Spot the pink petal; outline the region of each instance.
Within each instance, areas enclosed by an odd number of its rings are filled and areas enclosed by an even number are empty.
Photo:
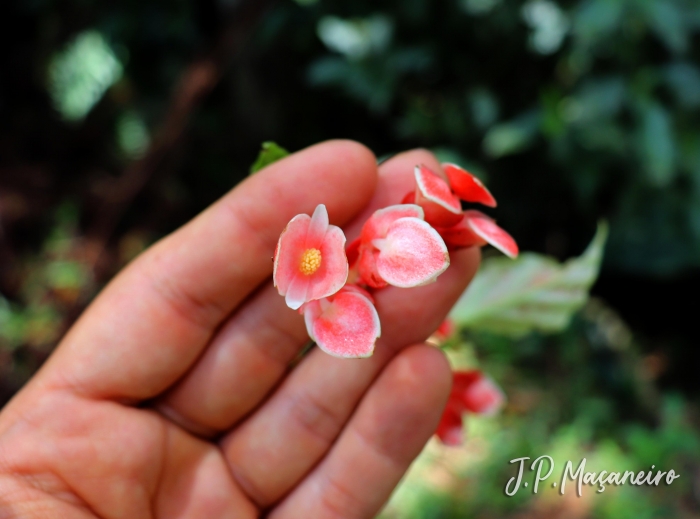
[[[319,204],[316,208],[311,218],[307,233],[306,248],[320,248],[319,246],[322,242],[329,228],[329,219],[327,210],[324,204]]]
[[[273,272],[273,280],[274,284],[278,289],[280,295],[285,296],[291,283],[299,272],[299,264],[304,253],[307,234],[311,219],[308,215],[301,214],[294,217],[287,225],[280,236],[275,253]]]
[[[368,243],[375,239],[385,237],[391,224],[400,218],[407,217],[412,217],[424,219],[424,211],[420,206],[413,204],[401,204],[391,206],[375,211],[363,226],[361,233],[361,238],[363,242]]]
[[[442,443],[448,446],[460,446],[463,442],[463,432],[462,417],[459,408],[448,402],[448,404],[444,411],[439,423],[435,434],[436,434]]]
[[[373,288],[382,288],[387,286],[387,282],[380,276],[377,266],[377,259],[379,255],[379,250],[370,245],[361,247],[359,256],[359,260],[357,264],[360,280],[365,284]]]
[[[350,267],[354,266],[359,257],[361,241],[361,238],[357,238],[346,246],[346,254]]]
[[[334,296],[327,307],[323,309],[323,301],[316,306],[309,306],[308,314],[310,318],[305,318],[310,335],[322,350],[334,356],[346,358],[358,358],[371,356],[375,343],[381,332],[379,318],[373,304],[365,297],[354,290],[340,292]],[[318,312],[319,308],[323,311]]]
[[[508,256],[514,258],[518,256],[519,250],[516,242],[508,233],[497,225],[493,219],[478,211],[475,210],[465,211],[465,220],[470,229],[481,238]]]
[[[349,271],[348,262],[345,253],[345,243],[346,239],[342,230],[338,227],[333,225],[329,225],[319,249],[321,253],[321,264],[317,271],[309,276],[310,282],[309,290],[307,300],[319,299],[330,296],[340,290],[347,280]]]
[[[445,163],[441,166],[448,177],[450,186],[452,190],[459,198],[468,202],[476,202],[491,207],[496,207],[497,203],[495,199],[485,186],[478,178],[462,168],[454,164]]]
[[[308,301],[308,295],[311,282],[310,278],[299,274],[294,276],[287,289],[285,296],[285,301],[288,307],[295,310],[301,307],[301,305]]]
[[[483,378],[484,374],[479,370],[469,370],[465,371],[457,371],[453,372],[453,381],[452,394],[450,398],[455,398],[461,401],[461,394],[467,390],[472,385]]]
[[[304,304],[301,310],[304,316],[305,324],[309,337],[314,341],[316,341],[313,330],[313,325],[315,321],[319,318],[322,312],[321,306],[319,300],[315,300]]]
[[[461,400],[466,410],[483,415],[490,415],[494,414],[501,409],[505,401],[505,396],[501,389],[497,386],[493,380],[486,376],[483,376],[463,390],[461,394]]]
[[[417,218],[407,217],[397,220],[391,224],[385,239],[372,240],[373,245],[381,251],[376,257],[377,271],[381,278],[389,284],[400,287],[412,287],[433,282],[449,265],[449,256],[446,245],[437,232],[426,222]]]
[[[414,170],[416,182],[415,203],[421,206],[425,212],[425,220],[433,225],[446,227],[455,224],[460,220],[462,212],[461,204],[459,200],[452,192],[447,182],[423,165],[418,165]]]
[[[385,238],[391,225],[400,218],[411,217],[422,220],[424,214],[422,208],[414,204],[401,204],[391,206],[375,211],[363,226],[360,239],[362,243],[359,248],[358,272],[362,281],[369,286],[375,288],[384,288],[387,284],[377,269],[377,262],[378,252],[372,244],[373,240]]]
[[[415,204],[415,190],[411,192],[407,193],[402,200],[401,204]]]
[[[444,240],[449,250],[455,250],[463,248],[470,247],[475,245],[480,246],[486,245],[487,242],[474,232],[468,224],[464,216],[457,224],[449,227],[435,227],[436,230]]]
[[[361,287],[357,285],[353,284],[346,284],[340,291],[344,292],[348,291],[360,294],[369,299],[372,304],[375,304],[374,298],[368,291]]]

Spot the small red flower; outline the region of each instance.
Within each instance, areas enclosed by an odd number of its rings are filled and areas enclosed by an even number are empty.
[[[433,225],[442,226],[450,226],[455,224],[461,219],[462,209],[459,198],[453,193],[450,187],[445,180],[423,165],[417,165],[414,171],[416,183],[415,199],[415,203],[419,205],[424,209],[426,221]]]
[[[511,258],[517,257],[519,253],[518,245],[510,235],[496,224],[493,219],[477,210],[469,210],[464,212],[462,218],[457,224],[450,227],[435,227],[438,232],[444,240],[450,250],[454,250],[475,245],[482,246],[490,244]]]
[[[434,226],[444,240],[450,250],[473,246],[492,245],[511,258],[516,258],[519,252],[517,244],[509,234],[498,226],[493,219],[476,210],[462,211],[460,200],[479,203],[492,207],[496,207],[496,200],[478,178],[456,165],[447,163],[442,165],[447,179],[440,176],[423,165],[415,166],[416,192],[407,194],[403,203],[410,203],[414,201],[425,210],[425,220]]]
[[[324,352],[337,357],[350,358],[358,358],[371,356],[377,339],[381,333],[380,321],[371,296],[368,292],[354,285],[346,285],[339,292],[332,296],[307,303],[302,307],[308,334]]]
[[[280,294],[284,296],[288,306],[293,309],[298,309],[304,303],[330,296],[340,290],[347,280],[349,269],[344,247],[346,239],[344,233],[339,227],[330,225],[326,208],[323,204],[317,206],[312,217],[304,214],[295,216],[288,224],[280,236],[274,257],[273,281]]]
[[[463,426],[462,417],[463,409],[459,403],[450,399],[447,404],[439,423],[435,434],[436,434],[442,443],[448,446],[460,446],[463,442]]]
[[[462,415],[467,412],[483,415],[493,415],[504,405],[505,397],[501,389],[488,377],[478,370],[453,372],[453,384],[451,393],[437,429],[436,434],[445,445],[455,446],[461,444],[463,435]]]
[[[391,206],[377,211],[370,217],[363,227],[358,243],[349,244],[348,253],[353,261],[357,257],[357,266],[361,281],[372,288],[381,288],[388,285],[407,288],[426,284],[434,281],[449,265],[449,256],[447,248],[443,240],[435,229],[425,222],[423,210],[415,204],[404,204]]]
[[[459,166],[449,163],[443,163],[442,168],[448,178],[451,190],[462,200],[469,202],[479,203],[491,207],[496,207],[497,203],[495,199],[482,182],[478,178]]]
[[[471,370],[469,371],[458,371],[453,374],[453,385],[452,394],[454,398],[460,401],[466,411],[482,415],[492,415],[498,412],[505,402],[505,397],[502,391],[491,378],[485,375],[480,370]]]
[[[456,330],[456,326],[453,320],[446,318],[438,327],[434,334],[441,342],[449,338],[454,334]]]

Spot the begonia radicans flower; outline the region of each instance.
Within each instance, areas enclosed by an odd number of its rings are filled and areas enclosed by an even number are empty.
[[[381,288],[389,285],[406,288],[432,283],[449,265],[449,254],[444,241],[435,229],[425,222],[423,209],[416,204],[401,204],[377,210],[366,222],[357,241],[350,245],[349,253],[358,270],[360,281],[373,288]]]
[[[298,309],[304,303],[331,296],[340,290],[347,280],[349,267],[345,253],[345,235],[339,227],[329,224],[328,214],[325,205],[319,204],[311,217],[305,214],[297,215],[289,222],[279,238],[274,257],[273,281],[279,292],[285,299],[288,306],[293,309]]]
[[[462,218],[457,224],[450,227],[435,227],[450,250],[454,250],[472,246],[482,246],[489,244],[502,252],[510,258],[518,257],[519,251],[517,243],[509,234],[497,225],[493,219],[477,210],[464,211]]]
[[[446,178],[439,175],[423,165],[416,166],[414,172],[416,180],[416,190],[404,197],[403,203],[416,203],[424,209],[426,221],[434,226],[445,242],[450,250],[454,250],[472,246],[482,246],[490,244],[511,258],[516,258],[519,252],[517,244],[509,234],[497,225],[493,219],[477,210],[462,211],[460,200],[482,204],[492,207],[496,207],[496,200],[478,178],[457,165],[446,163],[442,165]]]
[[[344,358],[359,358],[371,356],[377,339],[381,333],[379,317],[375,308],[373,298],[368,292],[357,286],[348,284],[343,287],[339,292],[330,297],[312,301],[305,304],[302,309],[308,334],[322,350],[331,355]]]
[[[443,170],[448,177],[449,185],[453,193],[459,197],[462,201],[477,203],[491,207],[497,207],[497,202],[493,196],[482,182],[478,178],[459,166],[449,163],[442,163]]]
[[[462,415],[466,413],[472,413],[482,415],[492,415],[499,411],[505,401],[505,397],[501,389],[487,376],[479,370],[453,372],[453,386],[446,406],[437,429],[436,434],[443,444],[451,446],[461,445],[463,437]]]
[[[416,185],[414,196],[415,203],[424,208],[426,221],[432,225],[445,226],[450,226],[455,224],[461,219],[462,209],[459,197],[454,194],[446,181],[424,165],[417,165],[414,170]]]

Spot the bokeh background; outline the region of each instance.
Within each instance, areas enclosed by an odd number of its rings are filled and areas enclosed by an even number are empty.
[[[514,314],[502,297],[490,319],[473,317],[479,295],[470,296],[472,311],[445,345],[456,365],[483,367],[504,389],[510,402],[498,418],[468,417],[466,446],[448,449],[431,442],[383,514],[392,518],[643,518],[700,517],[700,475],[698,305],[700,282],[700,1],[696,0],[221,0],[63,0],[6,0],[0,16],[0,399],[5,403],[35,371],[92,297],[122,266],[151,243],[179,226],[247,176],[264,140],[293,151],[325,139],[341,137],[362,141],[381,158],[420,145],[481,175],[500,202],[491,213],[516,238],[534,272],[547,271],[553,281],[543,293],[527,284]],[[510,458],[550,454],[560,463],[587,457],[590,470],[648,470],[651,465],[682,474],[672,486],[585,488],[582,499],[548,490],[505,497],[503,489],[514,471]],[[603,219],[610,229],[601,264],[602,233],[589,256],[580,257]],[[525,267],[486,257],[491,272]],[[587,261],[585,273],[576,286],[576,269]]]

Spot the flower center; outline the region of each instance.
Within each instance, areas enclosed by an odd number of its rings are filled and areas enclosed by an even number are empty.
[[[316,272],[321,265],[322,259],[321,251],[315,248],[311,248],[306,250],[303,255],[299,266],[300,270],[304,275],[308,276]]]

